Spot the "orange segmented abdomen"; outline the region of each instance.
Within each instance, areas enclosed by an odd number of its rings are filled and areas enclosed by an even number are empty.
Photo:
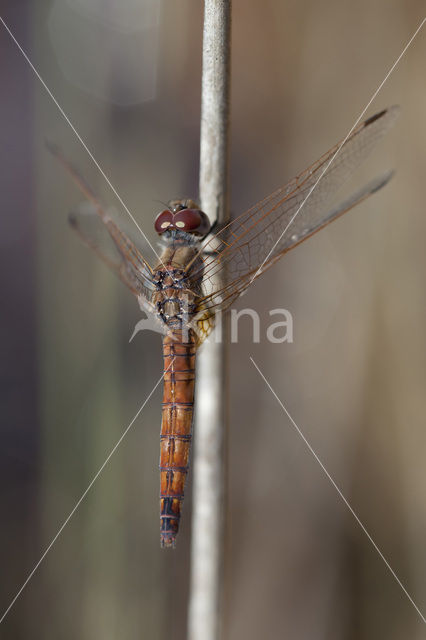
[[[174,339],[167,335],[163,340],[164,370],[164,388],[162,412],[160,467],[160,477],[161,481],[160,498],[161,542],[161,547],[173,547],[179,527],[179,521],[184,494],[185,482],[189,464],[189,457],[191,441],[195,378],[195,353],[196,347],[191,331],[184,341],[174,334]]]

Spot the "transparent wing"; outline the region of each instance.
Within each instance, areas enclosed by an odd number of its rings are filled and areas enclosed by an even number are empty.
[[[356,193],[347,201],[330,212],[330,202],[336,191],[368,155],[377,143],[393,125],[400,109],[394,106],[373,116],[357,126],[345,142],[336,144],[314,164],[281,188],[229,223],[204,244],[202,262],[204,296],[199,300],[200,317],[206,319],[211,315],[226,308],[262,273],[289,250],[380,188],[388,180],[389,176],[374,181]]]
[[[49,149],[69,173],[80,190],[89,201],[80,206],[78,211],[71,213],[69,219],[71,225],[80,237],[118,276],[135,295],[144,299],[145,305],[148,309],[154,311],[154,306],[151,301],[152,293],[155,287],[152,281],[152,269],[134,242],[119,227],[113,219],[113,212],[104,209],[98,197],[80,174],[62,154],[56,146],[48,144]]]
[[[98,257],[102,260],[137,297],[143,296],[150,310],[154,313],[154,306],[151,301],[152,295],[155,288],[152,282],[149,270],[139,251],[128,237],[122,232],[111,218],[109,213],[105,214],[108,218],[100,219],[96,208],[91,203],[85,202],[78,209],[69,215],[69,222],[72,227],[87,246],[95,252]]]
[[[329,224],[376,192],[388,183],[394,172],[389,171],[366,185],[354,193],[348,198],[330,211],[314,226],[306,229],[296,237],[293,237],[293,242],[283,252],[267,263],[267,269],[285,253],[313,235]],[[214,326],[214,317],[217,312],[221,310],[225,310],[241,293],[246,288],[252,283],[252,275],[248,274],[241,282],[242,290],[237,289],[231,284],[228,288],[226,285],[217,292],[206,298],[207,302],[205,306],[203,301],[199,306],[199,310],[195,318],[191,323],[197,335],[199,345],[208,337]]]

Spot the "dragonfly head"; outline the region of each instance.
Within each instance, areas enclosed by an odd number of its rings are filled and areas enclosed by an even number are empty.
[[[211,226],[208,216],[202,211],[194,201],[189,200],[178,200],[170,201],[167,209],[159,213],[155,221],[155,229],[160,236],[166,232],[179,231],[202,237],[206,236],[210,230]]]

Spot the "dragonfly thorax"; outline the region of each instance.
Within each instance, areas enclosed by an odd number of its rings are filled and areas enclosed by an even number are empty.
[[[168,270],[158,270],[154,276],[154,281],[156,285],[156,292],[153,298],[159,318],[167,325],[178,325],[188,321],[195,311],[195,295],[188,287],[184,271],[180,269],[171,268],[170,264]]]

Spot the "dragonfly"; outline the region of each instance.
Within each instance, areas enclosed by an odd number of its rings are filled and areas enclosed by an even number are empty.
[[[160,439],[160,537],[161,547],[174,547],[179,528],[191,445],[194,401],[196,352],[213,329],[217,314],[226,311],[245,290],[286,253],[382,188],[391,179],[392,171],[381,174],[335,206],[331,206],[336,192],[394,124],[400,108],[393,106],[374,115],[356,126],[345,140],[335,145],[308,168],[245,212],[221,225],[212,225],[207,214],[191,199],[172,200],[155,218],[154,226],[161,242],[161,251],[156,262],[149,264],[141,238],[132,239],[115,220],[75,167],[53,145],[49,148],[73,179],[86,198],[86,205],[69,215],[71,225],[83,241],[110,267],[137,298],[141,307],[155,318],[162,333],[164,363],[162,417]]]

